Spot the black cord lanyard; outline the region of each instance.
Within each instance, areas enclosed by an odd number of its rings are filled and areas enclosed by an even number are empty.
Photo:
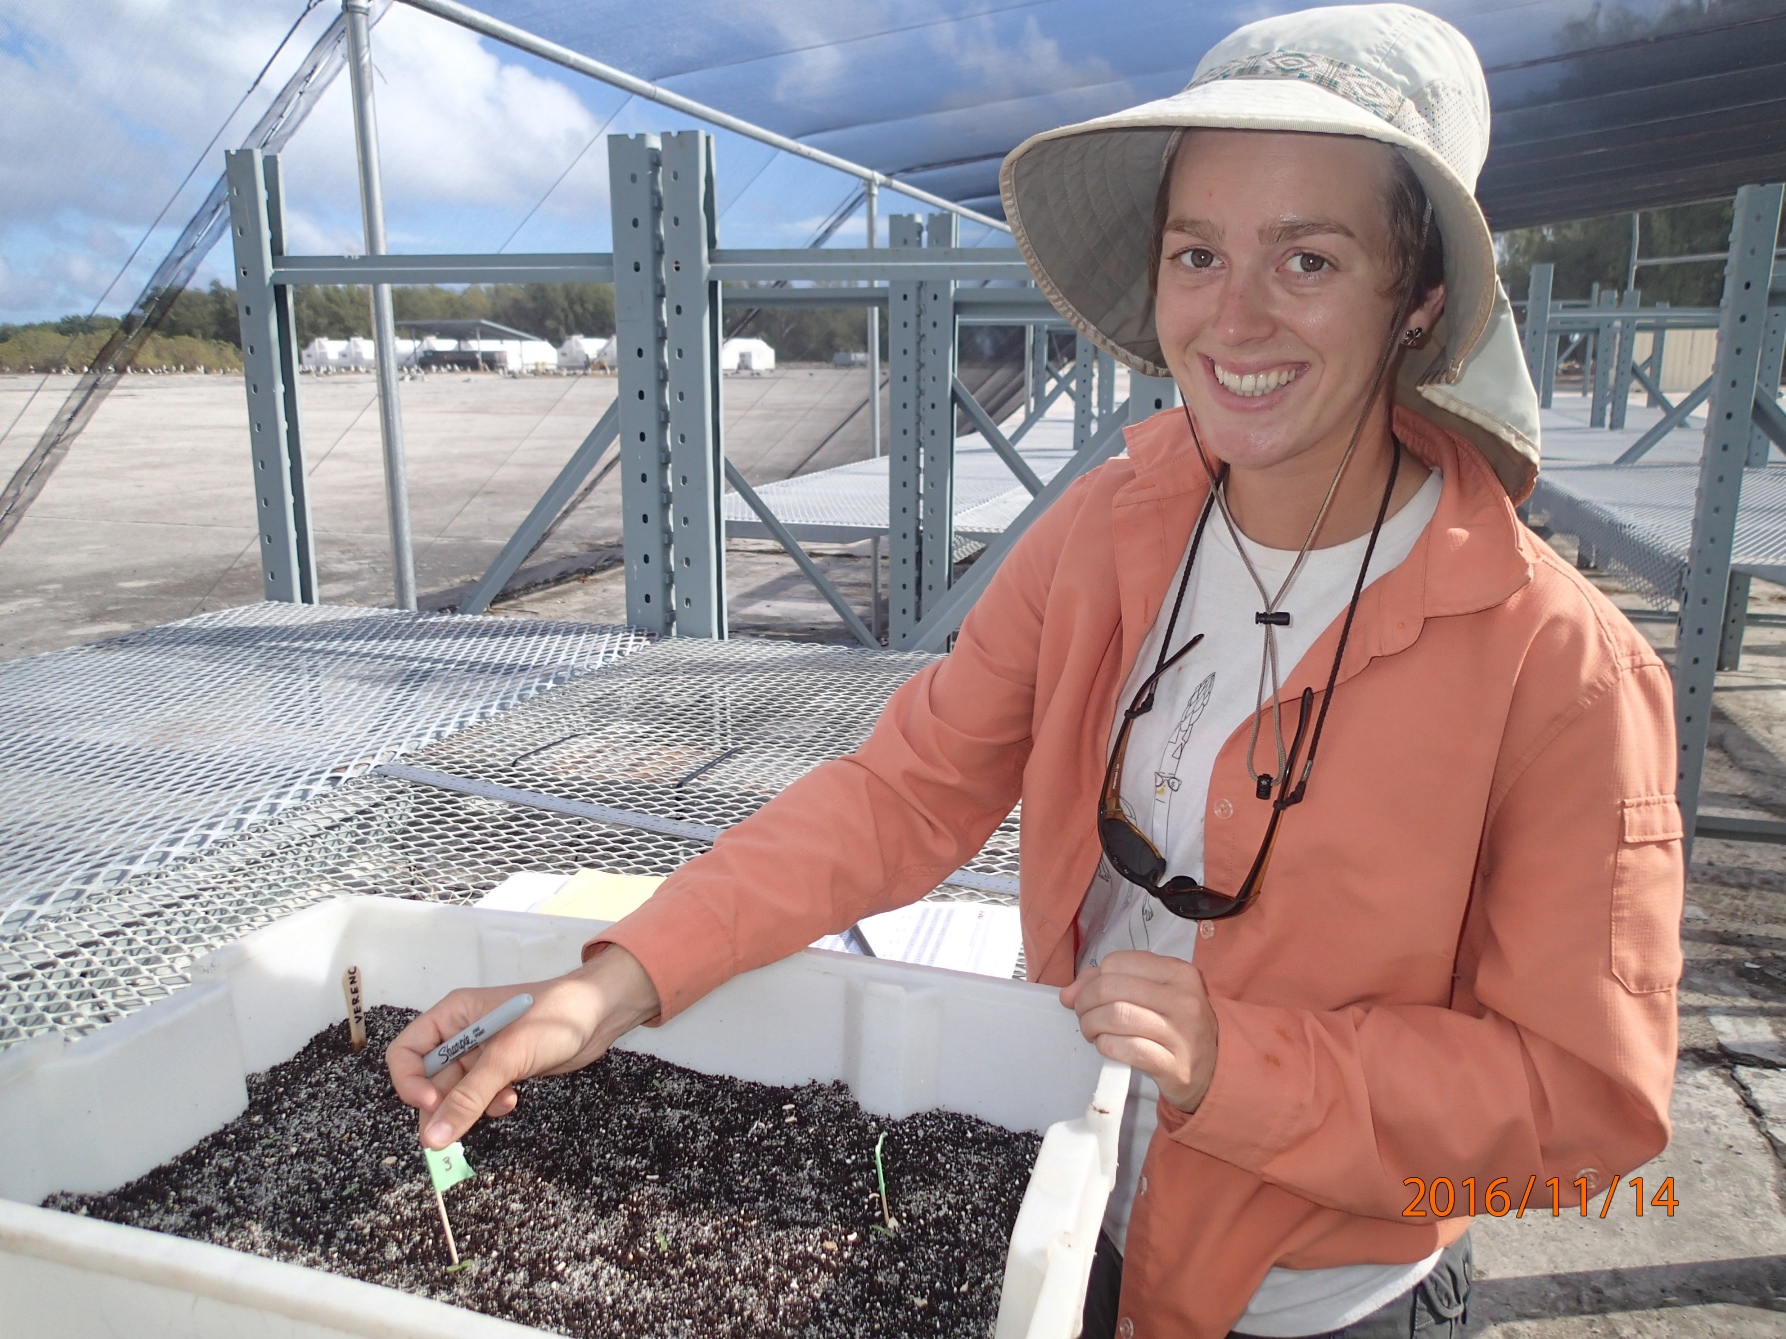
[[[1281,773],[1276,779],[1262,774],[1257,778],[1259,799],[1270,799],[1274,785],[1280,792],[1274,806],[1281,809],[1302,801],[1337,682],[1351,630],[1380,534],[1386,521],[1398,475],[1404,445],[1392,434],[1393,449],[1389,474],[1346,613],[1304,765],[1294,793],[1288,790],[1290,774],[1296,764],[1296,751],[1293,747]],[[1203,505],[1193,536],[1174,603],[1161,644],[1153,676],[1157,679],[1202,640],[1199,634],[1169,657],[1168,650],[1181,611],[1207,522],[1215,505],[1215,489],[1225,484],[1229,467],[1224,463]],[[1281,712],[1281,703],[1274,691],[1271,709]],[[1304,689],[1304,714],[1313,691]]]

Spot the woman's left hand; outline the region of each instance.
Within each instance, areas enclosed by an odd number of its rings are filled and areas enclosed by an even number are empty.
[[[1100,965],[1086,968],[1060,994],[1062,1004],[1076,1011],[1082,1033],[1107,1058],[1128,1064],[1150,1076],[1167,1102],[1186,1113],[1195,1111],[1209,1088],[1215,1069],[1218,1040],[1217,1021],[1198,968],[1180,959],[1142,951],[1121,951],[1108,954]]]

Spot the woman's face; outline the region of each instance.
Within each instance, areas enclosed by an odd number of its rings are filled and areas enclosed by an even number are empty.
[[[1206,449],[1238,469],[1266,469],[1306,456],[1308,464],[1345,448],[1364,408],[1370,382],[1397,310],[1386,202],[1394,151],[1363,139],[1329,135],[1207,130],[1186,135],[1173,162],[1155,311],[1156,325],[1168,365],[1188,404]],[[1402,324],[1432,329],[1444,301],[1438,289]]]

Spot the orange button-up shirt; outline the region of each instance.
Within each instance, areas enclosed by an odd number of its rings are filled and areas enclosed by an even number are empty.
[[[1557,1176],[1569,1201],[1582,1174],[1596,1192],[1664,1147],[1675,1058],[1683,872],[1669,675],[1623,616],[1522,524],[1490,468],[1465,440],[1398,408],[1397,434],[1445,479],[1437,513],[1409,558],[1364,591],[1305,802],[1287,812],[1261,899],[1197,950],[1220,1027],[1214,1082],[1194,1115],[1163,1108],[1128,1237],[1121,1308],[1127,1334],[1217,1339],[1230,1329],[1268,1269],[1417,1261],[1463,1233],[1466,1218],[1405,1218],[1410,1178],[1476,1178],[1479,1196],[1500,1176],[1516,1191]],[[859,752],[816,768],[678,872],[642,908],[601,936],[639,958],[671,1016],[726,979],[921,895],[969,858],[1021,798],[1021,914],[1031,977],[1060,985],[1073,977],[1075,917],[1101,852],[1093,823],[1116,696],[1159,609],[1208,487],[1181,415],[1169,412],[1127,430],[1128,454],[1080,478],[1021,539],[965,622],[953,652],[904,684]],[[1214,765],[1206,810],[1206,881],[1238,888],[1269,816],[1243,765],[1248,721],[1230,737]],[[1284,700],[1323,689],[1339,632],[1335,622],[1284,682]]]

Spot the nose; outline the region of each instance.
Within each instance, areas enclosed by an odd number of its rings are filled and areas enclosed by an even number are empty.
[[[1236,266],[1229,271],[1223,286],[1215,322],[1215,331],[1224,342],[1233,345],[1245,344],[1268,336],[1275,325],[1267,304],[1268,285],[1244,267]]]

